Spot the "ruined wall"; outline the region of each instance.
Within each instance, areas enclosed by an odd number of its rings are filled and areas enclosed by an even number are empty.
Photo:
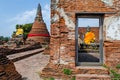
[[[113,15],[106,16],[104,20],[104,25],[102,26],[106,29],[104,29],[105,31],[104,46],[104,58],[105,64],[107,64],[109,66],[114,67],[119,64],[120,64],[120,43],[119,45],[120,41],[120,1],[118,0],[111,0],[112,5],[110,5],[111,7],[116,9],[116,13]]]
[[[105,41],[104,44],[105,48],[104,46],[105,54],[105,64],[106,64],[111,67],[114,68],[119,64],[120,64],[120,41]]]
[[[116,9],[115,14],[111,15],[110,14],[106,16],[105,15],[104,22],[104,26],[103,24],[104,28],[107,28],[105,29],[104,29],[106,34],[105,36],[105,40],[120,40],[120,34],[119,36],[120,32],[120,19],[119,21],[120,17],[120,1],[118,0],[102,0],[104,3],[110,7],[115,9],[115,11]]]
[[[104,41],[109,40],[120,40],[120,33],[119,29],[120,25],[120,21],[118,16],[119,12],[119,5],[120,1],[118,0],[51,0],[51,31],[50,48],[50,54],[51,56],[50,63],[55,64],[61,64],[68,65],[74,67],[75,65],[75,40],[76,42],[75,38],[76,22],[76,14],[85,13],[104,13],[103,34],[104,35],[103,38]],[[104,62],[106,65],[109,61],[107,56],[110,55],[107,53],[106,53],[109,47],[112,47],[112,43],[113,45],[114,43],[115,42],[111,43],[111,46],[104,46],[105,51],[103,55],[104,55]],[[111,52],[111,55],[115,56],[114,54],[114,50],[112,54]],[[118,48],[119,48],[119,45],[115,46]],[[112,63],[111,61],[110,63]],[[109,58],[110,60],[110,57]]]
[[[50,42],[51,48],[50,52],[51,56],[51,62],[54,64],[59,64],[70,65],[75,66],[75,22],[74,24],[75,15],[72,13],[68,13],[68,14],[66,13],[64,7],[63,9],[64,4],[61,4],[63,3],[59,0],[52,0],[51,3],[51,40]],[[68,6],[68,5],[69,4],[65,5]],[[74,2],[73,0],[72,2]]]
[[[22,76],[17,72],[13,63],[14,62],[12,62],[6,57],[5,53],[0,53],[0,80],[22,80]]]

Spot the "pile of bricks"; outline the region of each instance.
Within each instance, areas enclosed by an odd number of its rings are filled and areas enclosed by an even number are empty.
[[[30,40],[26,41],[27,42],[23,45],[19,45],[21,46],[19,48],[15,47],[15,48],[4,47],[0,47],[0,53],[6,53],[8,55],[17,53],[21,52],[25,52],[26,51],[35,49],[42,48],[41,44],[39,42],[31,41],[33,40]],[[12,45],[11,47],[13,47]]]
[[[8,59],[4,53],[0,53],[0,80],[22,80],[21,75],[17,72],[13,63]]]

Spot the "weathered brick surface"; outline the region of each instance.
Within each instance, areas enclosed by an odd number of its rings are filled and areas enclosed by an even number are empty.
[[[51,0],[51,31],[50,49],[50,52],[52,59],[51,59],[54,64],[55,60],[57,63],[59,60],[59,64],[62,64],[69,65],[69,63],[74,62],[75,64],[75,32],[76,16],[75,18],[77,12],[78,13],[85,13],[83,12],[90,13],[97,13],[95,12],[102,13],[111,13],[116,12],[116,11],[115,7],[112,7],[107,5],[100,0]],[[98,32],[99,34],[99,31],[98,30],[94,30],[94,32]],[[96,36],[98,36],[97,39],[99,38],[99,35]],[[109,16],[111,15],[105,14]]]
[[[114,0],[114,3],[113,7],[115,7],[118,13],[119,16],[120,12],[120,1],[118,0]]]
[[[105,73],[105,75],[109,74],[108,70],[106,68],[102,67],[96,67],[92,66],[94,67],[77,67],[74,73],[79,74],[77,73],[82,74],[91,74],[104,75]]]
[[[120,41],[106,41],[105,43],[104,41],[105,54],[104,53],[105,57],[105,61],[106,65],[110,66],[111,67],[115,68],[115,65],[116,67],[119,63],[120,65]]]
[[[42,48],[41,44],[37,42],[33,41],[29,40],[31,41],[26,41],[26,43],[23,47],[23,45],[19,48],[9,49],[11,48],[5,48],[1,47],[0,49],[0,53],[4,53],[8,55],[17,53],[26,51],[35,49],[40,48]]]
[[[119,0],[113,0],[113,4],[112,5],[103,1],[104,0],[51,0],[51,31],[50,48],[50,52],[51,58],[49,64],[58,65],[65,65],[74,68],[76,67],[75,64],[76,53],[75,49],[76,49],[75,45],[76,39],[75,41],[76,20],[76,16],[77,14],[81,14],[85,13],[87,14],[92,13],[90,14],[102,13],[104,18],[105,19],[112,16],[120,15],[119,13],[120,5],[119,6],[120,2]],[[106,65],[111,66],[111,67],[120,63],[120,59],[119,55],[120,51],[118,42],[112,41],[114,42],[107,42],[105,41],[104,44],[104,50],[105,50],[103,54],[104,57],[103,61]],[[107,40],[106,36],[107,32],[106,34],[107,27],[104,24],[108,24],[104,21],[103,21],[103,40],[106,40]],[[107,80],[107,78],[105,79],[99,78],[101,79],[96,78],[99,80]],[[92,70],[89,70],[91,74],[91,71],[96,71],[96,69]],[[53,69],[57,66],[52,66],[54,67],[49,67]],[[82,79],[77,79],[80,80],[84,80]],[[109,76],[108,79],[109,80],[110,80]],[[89,76],[88,79],[90,79]],[[79,69],[78,72],[79,74]],[[99,69],[98,72],[99,74]],[[95,72],[94,74],[96,74]],[[104,71],[103,72],[104,74]]]
[[[104,75],[89,75],[81,74],[83,75],[78,75],[76,76],[76,80],[111,80],[110,76]]]
[[[5,54],[1,53],[0,54],[0,80],[22,80],[21,75],[17,72],[13,63],[7,58]]]

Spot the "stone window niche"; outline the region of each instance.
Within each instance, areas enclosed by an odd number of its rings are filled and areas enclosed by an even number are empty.
[[[90,66],[98,66],[102,65],[103,61],[103,26],[102,28],[103,24],[103,18],[104,14],[76,14],[76,63],[77,65]]]

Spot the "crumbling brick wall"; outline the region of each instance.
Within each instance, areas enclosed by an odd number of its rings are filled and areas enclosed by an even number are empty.
[[[116,16],[120,15],[118,10],[120,9],[119,5],[120,1],[118,0],[51,0],[51,31],[50,48],[50,54],[51,56],[50,63],[55,64],[61,64],[68,65],[72,67],[75,67],[75,62],[76,56],[75,58],[76,53],[76,49],[75,45],[76,39],[75,33],[76,35],[76,14],[85,13],[90,14],[88,13],[95,14],[100,13],[104,14],[103,33],[103,38],[104,44],[106,40],[107,41],[120,40],[119,33],[119,27],[113,29],[116,25],[114,24],[118,18]],[[103,51],[104,59],[103,61],[105,65],[106,64],[109,63],[108,57],[109,59],[111,58],[107,56],[109,55],[107,52],[108,48],[111,47],[114,43],[115,42],[111,43],[111,46],[105,46],[104,47],[105,51]],[[110,35],[111,31],[112,28],[113,32],[112,30],[113,35]],[[118,19],[117,24],[120,23]],[[119,45],[115,46],[118,48],[119,48]],[[115,56],[113,51],[112,55]],[[114,32],[118,31],[117,32],[117,33]],[[111,64],[113,63],[111,62],[110,62]],[[117,56],[116,58],[118,59]],[[112,22],[112,26],[111,24]]]
[[[116,12],[115,10],[116,13],[113,15],[106,16],[104,20],[104,25],[102,26],[106,29],[104,29],[105,34],[104,43],[104,63],[109,66],[115,68],[116,66],[116,65],[120,64],[120,54],[119,56],[120,52],[120,43],[119,45],[120,41],[120,28],[119,30],[120,24],[119,26],[120,22],[120,19],[119,21],[120,17],[120,1],[118,0],[110,0],[114,3],[111,5],[111,8],[115,8]]]
[[[17,72],[13,63],[14,62],[12,62],[8,59],[4,53],[0,53],[0,80],[22,80],[22,79],[21,75]]]

